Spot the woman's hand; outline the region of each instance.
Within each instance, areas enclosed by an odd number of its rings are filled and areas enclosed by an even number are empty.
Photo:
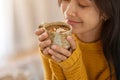
[[[51,41],[48,37],[48,33],[43,29],[45,28],[38,28],[35,32],[35,33],[38,37],[39,41],[39,45],[41,49],[42,49],[44,54],[48,54],[48,50],[51,49],[49,47],[51,43]]]
[[[43,29],[45,28],[40,28],[36,30],[35,33],[38,37],[39,41],[39,45],[42,50],[43,50],[43,54],[50,54],[52,58],[53,59],[58,62],[61,62],[65,60],[71,56],[72,52],[76,49],[76,45],[75,40],[71,37],[73,36],[68,36],[67,39],[69,42],[71,46],[70,49],[65,49],[61,47],[56,45],[52,45],[50,49],[51,41],[48,37],[48,33]]]
[[[52,58],[53,59],[58,62],[61,62],[65,60],[70,57],[73,52],[76,48],[76,44],[74,38],[73,40],[72,36],[68,36],[67,39],[69,42],[71,46],[69,50],[68,48],[68,50],[63,48],[56,45],[52,45],[50,50],[50,48],[49,47],[48,52],[51,56]]]

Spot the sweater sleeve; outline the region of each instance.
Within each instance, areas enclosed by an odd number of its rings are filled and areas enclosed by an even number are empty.
[[[52,80],[52,72],[50,68],[49,59],[45,56],[43,55],[41,49],[40,52],[42,62],[43,66],[44,71],[43,69],[44,73],[44,80]]]
[[[62,68],[54,61],[51,59],[49,55],[43,55],[41,50],[40,49],[41,53],[41,57],[43,65],[44,73],[44,80],[65,80],[65,79]]]
[[[77,44],[77,48],[76,49],[70,57],[66,60],[58,64],[63,68],[64,75],[65,73],[66,80],[88,80],[88,78],[85,66],[84,65],[82,58],[82,53],[79,47],[79,45],[77,41],[76,40]]]

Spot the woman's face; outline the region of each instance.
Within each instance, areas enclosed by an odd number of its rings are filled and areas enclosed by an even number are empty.
[[[73,33],[74,33],[78,35],[86,35],[90,36],[89,35],[91,36],[95,34],[99,34],[101,30],[102,22],[103,21],[101,15],[100,17],[100,12],[98,8],[96,6],[94,2],[90,0],[62,0],[61,3],[60,7],[64,15],[65,19],[65,20],[68,24],[72,25],[73,29]]]

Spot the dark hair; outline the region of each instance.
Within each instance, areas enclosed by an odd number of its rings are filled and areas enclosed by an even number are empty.
[[[111,62],[113,62],[116,74],[117,80],[120,80],[120,5],[119,7],[120,3],[120,0],[94,0],[94,1],[101,12],[105,13],[108,17],[108,19],[103,25],[102,33],[101,36],[103,44],[103,48],[104,54],[108,62],[110,68],[110,72],[112,75],[111,64],[110,66]]]
[[[96,5],[99,9],[101,13],[103,13],[107,15],[108,19],[104,22],[102,31],[101,36],[103,47],[104,54],[108,62],[108,63],[110,70],[110,74],[112,74],[112,71],[111,67],[112,69],[111,63],[111,61],[113,65],[114,64],[115,71],[117,80],[120,80],[120,6],[119,6],[120,4],[120,0],[94,0],[94,1]],[[58,0],[60,6],[61,1],[62,0]]]

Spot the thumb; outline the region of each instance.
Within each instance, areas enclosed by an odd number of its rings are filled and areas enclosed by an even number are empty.
[[[73,52],[76,48],[76,44],[75,40],[72,36],[68,36],[67,39],[69,42],[71,46],[70,48],[71,48]]]

